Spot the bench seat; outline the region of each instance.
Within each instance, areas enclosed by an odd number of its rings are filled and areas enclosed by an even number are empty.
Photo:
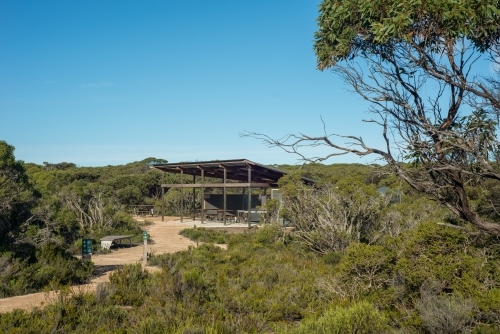
[[[127,240],[128,238],[130,245],[131,243],[131,238],[134,236],[132,235],[119,235],[115,236],[106,236],[100,239],[101,243],[101,248],[104,249],[110,249],[113,243],[118,241],[120,244],[122,240]]]

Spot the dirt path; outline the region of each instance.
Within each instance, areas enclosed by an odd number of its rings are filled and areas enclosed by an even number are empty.
[[[220,223],[210,223],[201,225],[199,221],[194,222],[190,220],[181,223],[177,217],[165,217],[165,221],[161,223],[161,217],[146,218],[155,224],[143,227],[149,233],[153,241],[148,247],[148,252],[152,252],[155,254],[170,253],[186,249],[191,245],[195,246],[197,244],[177,234],[183,229],[188,228],[194,225],[208,227],[221,227]],[[96,287],[99,283],[109,281],[109,275],[112,271],[124,264],[138,263],[142,261],[142,245],[137,245],[132,247],[122,248],[115,250],[108,254],[98,255],[92,255],[92,261],[94,262],[96,270],[100,275],[96,277],[88,284],[72,287],[73,293],[95,291]],[[35,293],[26,295],[0,299],[0,313],[8,312],[18,308],[29,310],[35,307],[40,307],[56,300],[57,295],[54,291],[47,293]],[[154,271],[158,269],[152,267],[146,267],[146,270]],[[233,226],[237,228],[242,228],[243,226],[234,224]]]

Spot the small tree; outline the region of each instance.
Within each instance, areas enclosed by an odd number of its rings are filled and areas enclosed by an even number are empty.
[[[374,191],[370,192],[367,187],[360,184],[353,184],[348,191],[343,191],[331,185],[327,185],[312,187],[304,185],[292,175],[281,179],[280,186],[282,191],[284,206],[283,210],[295,226],[294,233],[300,242],[313,251],[324,254],[331,252],[344,252],[351,242],[369,241],[373,233],[378,228],[377,221],[384,207],[388,204],[388,200]]]

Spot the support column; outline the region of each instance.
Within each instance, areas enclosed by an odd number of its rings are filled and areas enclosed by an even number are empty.
[[[165,205],[164,192],[164,188],[162,185],[161,189],[162,197],[162,204],[161,208],[162,214],[162,222],[164,222],[164,211]],[[164,173],[162,170],[162,182],[161,182],[163,185],[164,181]]]
[[[201,190],[201,224],[205,223],[204,222],[205,206],[204,191],[204,187],[202,187]],[[201,169],[201,183],[204,184],[204,171],[205,170]],[[198,168],[200,168],[199,166]]]
[[[226,224],[226,218],[227,220],[226,213],[226,204],[227,206],[226,197],[226,185],[227,171],[225,167],[221,165],[221,166],[223,169],[223,186],[224,184],[223,191],[223,221],[225,226]]]
[[[249,165],[247,165],[248,169],[248,182],[249,186],[248,187],[248,228],[251,228],[251,166]]]
[[[183,197],[184,191],[182,186],[181,189],[181,205],[180,220],[181,224],[183,222],[183,218],[184,204],[184,195]],[[181,170],[181,185],[183,185],[183,169],[179,169]]]
[[[195,193],[195,189],[193,186],[193,200],[192,209],[193,217],[193,221],[195,221],[196,208],[195,204],[196,200]],[[193,184],[197,183],[196,182],[196,175],[193,175]]]
[[[244,211],[244,210],[245,208],[245,203],[244,198],[246,189],[243,186],[242,191],[242,204],[241,209]],[[242,217],[244,217],[244,213],[243,211],[242,216],[238,215],[238,223],[240,223],[240,219]]]
[[[148,240],[148,236],[147,232],[144,232],[143,235],[143,266],[146,267],[147,265],[147,250]]]
[[[267,202],[267,193],[266,188],[262,188],[262,190],[263,194],[261,198],[261,202],[260,205],[261,209],[265,209],[264,204],[265,206],[265,202]],[[263,221],[263,223],[268,223],[267,218],[268,218],[267,209],[265,213],[262,213]]]

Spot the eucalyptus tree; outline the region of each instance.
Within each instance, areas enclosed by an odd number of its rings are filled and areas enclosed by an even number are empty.
[[[18,228],[32,217],[31,210],[36,203],[36,193],[33,189],[25,172],[24,166],[22,162],[15,159],[14,152],[14,147],[4,141],[0,141],[0,245],[6,246],[13,241]]]
[[[498,76],[500,44],[500,2],[491,0],[379,0],[373,1],[351,0],[324,0],[320,5],[317,30],[314,45],[319,70],[330,69],[341,77],[351,90],[370,103],[370,118],[364,120],[379,126],[385,143],[380,147],[366,143],[361,136],[354,134],[345,135],[329,134],[325,131],[318,136],[303,134],[290,134],[278,139],[256,133],[245,134],[264,140],[268,145],[281,147],[287,151],[298,154],[304,160],[320,162],[335,156],[350,153],[360,156],[374,155],[384,160],[388,167],[413,188],[443,204],[462,220],[469,222],[476,228],[487,233],[500,235],[500,225],[479,215],[470,201],[468,187],[486,179],[500,182],[500,170],[498,166],[499,145],[497,135],[497,123],[500,110],[500,81]],[[302,150],[304,146],[326,146],[332,149],[326,156],[308,157]]]

